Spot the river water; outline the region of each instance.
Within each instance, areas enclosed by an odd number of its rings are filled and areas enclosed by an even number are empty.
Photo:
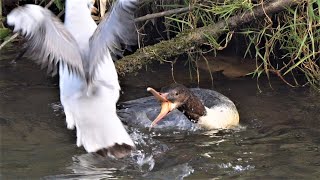
[[[259,81],[260,91],[257,87],[257,83],[254,79],[248,78],[225,79],[218,76],[212,84],[207,72],[200,74],[200,81],[190,80],[189,72],[178,67],[174,69],[174,79],[190,87],[212,88],[222,93],[235,102],[240,114],[241,126],[235,130],[215,132],[194,132],[178,131],[154,132],[129,126],[129,132],[137,145],[137,150],[128,158],[117,160],[86,153],[82,148],[77,148],[75,144],[76,137],[75,132],[66,129],[65,119],[59,101],[58,79],[49,77],[36,65],[24,58],[15,63],[9,63],[17,54],[17,47],[11,47],[1,52],[0,67],[0,89],[1,165],[1,179],[105,179],[109,178],[130,179],[236,179],[320,179],[320,100],[319,95],[308,88],[291,88],[272,77],[270,89],[269,81],[263,79]],[[146,87],[151,86],[157,89],[172,82],[171,66],[167,64],[148,67],[147,72],[143,70],[136,74],[129,75],[121,79],[122,92],[120,102],[148,96]]]

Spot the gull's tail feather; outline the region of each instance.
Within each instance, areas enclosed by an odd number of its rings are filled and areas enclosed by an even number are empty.
[[[130,145],[126,144],[125,143],[120,145],[116,143],[115,145],[109,148],[99,149],[101,150],[96,151],[96,153],[100,155],[105,157],[108,156],[113,156],[117,158],[122,158],[126,156],[131,153],[132,150],[134,150],[134,147]]]
[[[102,155],[111,155],[117,158],[120,158],[130,154],[131,150],[135,148],[134,142],[132,140],[116,113],[116,108],[114,104],[117,100],[118,95],[118,91],[113,91],[104,87],[99,88],[99,89],[89,96],[84,96],[76,99],[72,109],[72,115],[75,121],[75,125],[77,129],[77,145],[85,148],[87,152],[97,152]],[[107,99],[109,100],[102,100]]]
[[[85,120],[83,119],[78,119],[76,121],[78,124],[79,120],[83,123],[86,122],[86,125],[82,124],[83,125],[76,125],[77,129],[77,145],[79,146],[83,145],[87,152],[96,152],[101,155],[106,156],[113,156],[117,158],[121,158],[126,156],[130,154],[133,149],[135,149],[135,146],[133,142],[118,118],[102,118],[100,122],[96,122],[98,120],[91,117]],[[90,128],[86,127],[90,125]]]

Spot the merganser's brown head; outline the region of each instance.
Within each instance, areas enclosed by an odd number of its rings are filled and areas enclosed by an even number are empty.
[[[160,92],[158,92],[152,88],[149,87],[147,90],[153,94],[161,103],[161,111],[157,117],[152,123],[150,128],[154,127],[157,123],[163,119],[167,114],[175,109],[177,109],[185,114],[188,118],[190,120],[194,122],[197,122],[200,117],[206,114],[206,111],[204,106],[198,97],[193,94],[188,88],[180,84],[176,83],[172,84],[167,87],[162,88]]]

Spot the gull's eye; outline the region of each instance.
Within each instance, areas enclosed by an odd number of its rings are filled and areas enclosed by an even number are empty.
[[[175,92],[175,96],[178,96],[180,94],[177,92]]]

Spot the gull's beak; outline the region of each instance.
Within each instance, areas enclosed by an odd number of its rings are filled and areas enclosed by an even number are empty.
[[[161,110],[159,114],[156,118],[152,123],[149,129],[150,131],[152,127],[153,127],[165,117],[168,113],[174,109],[174,104],[171,102],[166,98],[167,94],[165,93],[162,94],[158,92],[152,88],[148,87],[147,90],[148,91],[152,93],[155,97],[157,99],[161,102]]]

